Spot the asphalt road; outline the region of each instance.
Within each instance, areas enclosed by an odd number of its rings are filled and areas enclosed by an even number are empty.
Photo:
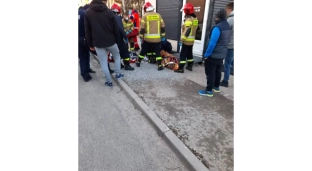
[[[104,82],[103,75],[99,67],[94,60],[91,60],[91,66],[97,73],[92,75],[93,79],[89,82],[85,83],[79,75],[79,171],[164,171],[168,170],[182,171],[187,170],[182,163],[168,146],[163,139],[161,139],[145,117],[136,109],[125,95],[115,83],[113,88],[104,86]]]

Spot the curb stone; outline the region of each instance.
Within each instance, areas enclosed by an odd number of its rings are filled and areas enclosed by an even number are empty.
[[[121,90],[125,92],[127,97],[129,98],[136,108],[140,110],[148,119],[156,129],[157,132],[170,146],[175,151],[179,158],[186,162],[187,166],[192,170],[197,171],[209,171],[209,170],[185,145],[167,126],[156,114],[155,112],[151,110],[135,92],[121,79],[116,80],[115,75],[116,74],[112,74],[112,77],[116,83],[120,86]]]

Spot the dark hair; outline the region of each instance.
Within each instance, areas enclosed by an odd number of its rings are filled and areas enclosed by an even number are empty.
[[[226,8],[233,10],[234,10],[234,2],[229,2],[231,3],[227,4]]]
[[[219,9],[215,15],[215,16],[221,20],[226,19],[227,15],[225,10],[223,9]]]

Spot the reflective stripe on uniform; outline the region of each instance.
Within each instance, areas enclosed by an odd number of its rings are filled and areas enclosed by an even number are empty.
[[[149,15],[147,16],[146,17],[147,22],[146,24],[146,28],[147,34],[143,35],[146,37],[144,38],[149,38],[153,39],[156,38],[160,38],[160,16],[158,15]],[[157,21],[157,29],[158,27],[157,32],[158,30],[157,34],[150,34],[150,22],[152,22],[153,21]]]
[[[187,62],[185,61],[180,61],[180,64],[185,64]]]
[[[193,22],[192,24],[192,21],[186,21],[185,24],[186,27],[188,27],[192,26]]]
[[[159,38],[162,37],[158,34],[144,34],[144,37],[147,38]]]
[[[189,35],[191,35],[187,37],[186,37],[185,41],[188,42],[194,42],[195,40],[195,36],[191,36],[192,35],[194,34],[192,33],[196,33],[196,30],[193,30],[195,29],[193,28],[198,26],[198,20],[196,19],[192,20],[194,21],[189,21],[185,22],[185,25],[189,27],[191,27],[191,31]]]
[[[195,36],[189,36],[184,40],[187,41],[194,41],[195,40]],[[190,34],[191,34],[191,33],[190,32]]]
[[[156,57],[157,62],[158,60],[162,60],[162,57]]]
[[[126,58],[123,60],[128,61],[130,60],[130,58]]]
[[[193,59],[188,59],[187,62],[193,62]]]
[[[138,55],[140,59],[141,58],[144,59],[144,56]]]
[[[147,53],[147,55],[152,55],[152,53]]]

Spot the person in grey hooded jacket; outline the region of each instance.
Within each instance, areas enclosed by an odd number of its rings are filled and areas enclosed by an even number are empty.
[[[224,77],[221,83],[220,82],[220,86],[228,87],[228,82],[231,71],[231,64],[234,69],[233,63],[234,57],[234,2],[230,2],[226,7],[226,11],[228,16],[227,22],[228,22],[232,30],[232,33],[229,44],[228,45],[227,55],[224,61]]]

